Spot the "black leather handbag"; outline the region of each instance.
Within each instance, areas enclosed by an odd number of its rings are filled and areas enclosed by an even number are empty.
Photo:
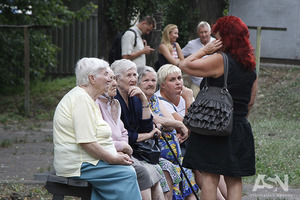
[[[156,138],[154,139],[149,139],[144,141],[138,142],[137,142],[132,146],[133,148],[133,156],[140,160],[143,160],[151,164],[158,164],[161,152],[161,151],[158,144],[158,139]]]
[[[224,83],[223,87],[210,86],[208,82],[208,78],[205,78],[205,84],[198,94],[195,101],[191,105],[188,109],[188,113],[184,117],[183,123],[193,132],[199,134],[203,135],[216,136],[225,136],[230,135],[232,131],[233,121],[233,101],[231,95],[227,89],[228,65],[228,58],[226,54],[222,52],[221,53],[223,57],[224,65]]]

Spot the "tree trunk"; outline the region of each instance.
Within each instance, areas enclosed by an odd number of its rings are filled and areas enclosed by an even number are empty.
[[[108,1],[110,0],[99,0],[98,3],[98,57],[107,61],[108,61],[108,56],[111,44],[113,40],[115,34],[111,34],[115,32],[110,28],[109,21],[106,16],[105,13],[108,8]]]
[[[201,21],[207,21],[211,26],[215,23],[217,19],[223,16],[223,12],[225,5],[225,1],[223,0],[190,0],[190,9],[191,13],[196,12],[194,11],[199,11],[199,14],[197,18],[199,19],[199,23]],[[196,25],[194,29],[195,30],[190,30],[190,39],[193,39],[198,37],[197,34]]]
[[[157,50],[159,45],[161,41],[162,30],[162,13],[156,13],[152,16],[155,18],[156,22],[156,28],[152,33],[145,37],[146,40],[147,38],[148,45],[149,45],[156,50],[155,51],[148,55],[146,55],[146,65],[149,66],[154,67],[154,63],[157,61],[158,57]]]

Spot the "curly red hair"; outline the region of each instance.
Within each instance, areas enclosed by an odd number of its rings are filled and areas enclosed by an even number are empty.
[[[218,31],[223,44],[226,48],[225,51],[230,53],[231,56],[243,65],[245,69],[254,70],[256,64],[255,60],[254,49],[251,44],[249,38],[250,34],[248,28],[244,22],[240,18],[233,16],[225,16],[218,19],[212,28],[212,31],[215,35]]]

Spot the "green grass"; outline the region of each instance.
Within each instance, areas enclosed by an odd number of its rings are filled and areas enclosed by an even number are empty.
[[[275,177],[276,174],[283,180],[284,175],[288,175],[289,179],[289,186],[300,187],[300,146],[299,148],[300,137],[300,70],[295,68],[289,69],[280,69],[262,68],[259,75],[259,88],[255,105],[249,118],[252,125],[253,131],[255,137],[256,153],[256,163],[257,175],[253,177],[245,178],[245,182],[253,183],[258,174],[264,174],[268,177]]]
[[[39,121],[42,120],[51,120],[53,116],[55,108],[58,103],[64,94],[66,94],[69,90],[75,86],[75,77],[70,77],[62,78],[58,79],[41,81],[36,83],[32,83],[30,89],[30,117],[24,117],[24,95],[23,93],[10,96],[1,96],[0,99],[0,124],[25,123],[29,120]]]

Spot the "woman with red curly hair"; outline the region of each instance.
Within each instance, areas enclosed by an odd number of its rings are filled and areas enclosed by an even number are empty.
[[[233,99],[234,107],[233,129],[231,135],[227,136],[204,136],[191,132],[189,143],[187,149],[183,163],[185,167],[198,170],[203,174],[203,186],[201,189],[201,199],[207,200],[216,199],[217,191],[217,186],[221,175],[224,175],[227,188],[227,199],[234,200],[242,200],[242,176],[250,176],[255,174],[255,163],[254,140],[251,127],[247,119],[249,112],[254,103],[257,89],[257,78],[255,70],[255,61],[254,50],[249,41],[249,31],[246,25],[240,18],[233,16],[226,16],[218,19],[212,29],[216,39],[182,61],[180,62],[179,67],[186,73],[190,75],[209,78],[211,86],[223,86],[224,76],[224,67],[222,55],[218,51],[226,53],[229,61],[229,70],[227,82],[229,91]],[[210,54],[214,54],[204,58],[203,57]],[[203,81],[201,85],[203,88]]]

